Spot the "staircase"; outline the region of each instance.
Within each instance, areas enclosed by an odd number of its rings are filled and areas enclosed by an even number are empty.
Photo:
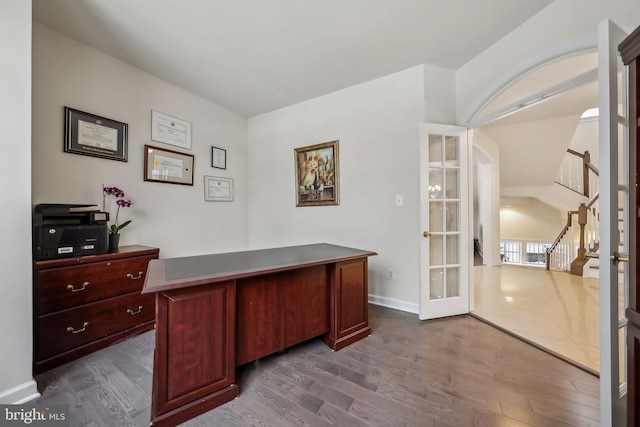
[[[599,193],[598,189],[599,173],[598,169],[591,164],[589,152],[581,153],[568,149],[557,178],[556,183],[563,186],[588,198],[587,203],[581,203],[576,210],[567,211],[567,222],[552,245],[546,250],[546,270],[563,271],[582,277],[585,265],[589,260],[585,253],[590,252],[596,252],[599,247]]]

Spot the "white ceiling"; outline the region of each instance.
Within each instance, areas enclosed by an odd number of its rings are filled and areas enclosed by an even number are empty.
[[[545,7],[554,0],[189,0],[33,0],[34,20],[237,113],[249,117],[299,102],[421,64],[457,69]]]

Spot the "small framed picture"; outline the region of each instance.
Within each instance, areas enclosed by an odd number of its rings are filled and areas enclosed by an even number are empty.
[[[64,152],[126,162],[128,154],[127,138],[128,124],[92,114],[73,109],[69,107],[64,107],[65,120],[64,125]]]
[[[153,146],[145,145],[144,168],[144,181],[189,185],[193,186],[194,166],[194,155],[182,153]]]
[[[211,166],[215,168],[222,169],[226,169],[226,150],[221,148],[216,147],[212,147],[211,160]]]
[[[204,176],[204,195],[205,201],[233,201],[233,179],[229,178],[216,177],[212,176]]]
[[[191,123],[185,121],[156,111],[152,110],[152,120],[151,139],[154,141],[160,142],[176,146],[186,149],[192,149],[192,144],[191,133],[192,135]]]
[[[314,206],[339,205],[339,165],[338,140],[294,149],[296,192],[296,206]]]

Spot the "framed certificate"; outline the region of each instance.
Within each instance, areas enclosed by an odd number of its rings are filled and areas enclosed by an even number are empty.
[[[144,181],[189,185],[193,186],[194,155],[182,153],[153,146],[145,145],[144,168]]]
[[[152,119],[151,140],[164,143],[187,149],[192,149],[191,128],[191,123],[185,121],[156,111],[152,110]]]
[[[222,169],[226,169],[226,150],[221,148],[216,147],[212,147],[212,155],[211,166],[215,168]]]
[[[69,107],[64,107],[65,122],[64,127],[64,152],[65,152],[126,162],[128,154],[127,141],[128,124],[92,114],[73,109]]]
[[[205,201],[233,201],[233,179],[227,178],[208,176],[204,176],[204,195]]]

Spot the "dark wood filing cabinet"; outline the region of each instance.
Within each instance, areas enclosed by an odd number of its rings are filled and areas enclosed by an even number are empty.
[[[141,294],[149,260],[158,259],[159,249],[136,245],[120,247],[117,251],[99,255],[33,262],[33,305],[34,351],[33,372],[37,374],[78,358],[128,337],[153,329],[155,321],[155,296]]]

